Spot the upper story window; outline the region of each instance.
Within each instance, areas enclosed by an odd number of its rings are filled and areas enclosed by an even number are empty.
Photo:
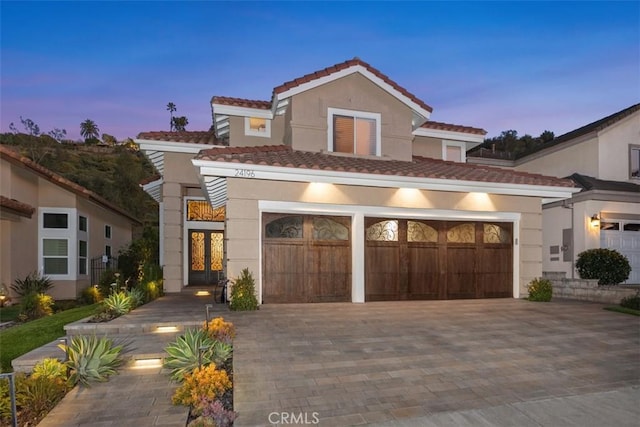
[[[640,146],[634,145],[630,145],[630,179],[636,179],[640,180]]]
[[[250,136],[256,136],[270,138],[271,134],[271,121],[265,118],[245,117],[245,135]]]
[[[107,239],[111,239],[112,235],[112,227],[109,225],[105,225],[105,238]]]
[[[83,216],[79,216],[79,220],[78,227],[79,231],[86,232],[87,232],[87,217]]]
[[[465,163],[466,161],[466,154],[465,149],[466,147],[464,142],[450,141],[443,141],[442,156],[443,160]]]
[[[43,228],[48,229],[68,229],[68,213],[43,213]]]
[[[381,151],[381,115],[377,113],[362,112],[332,108],[328,108],[328,150],[334,152],[347,153],[363,155],[380,155]]]

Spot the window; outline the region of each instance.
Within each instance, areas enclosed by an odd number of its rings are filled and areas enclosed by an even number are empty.
[[[464,142],[452,141],[443,141],[442,149],[442,156],[443,160],[463,163],[466,162],[466,153],[465,151],[466,147]]]
[[[640,146],[630,146],[630,179],[640,179]]]
[[[380,145],[381,135],[381,115],[377,113],[370,113],[328,108],[328,150],[333,152],[348,153],[362,155],[380,155],[381,149]]]
[[[43,239],[43,253],[44,275],[64,275],[68,274],[68,240],[64,239]]]
[[[88,254],[87,246],[87,242],[80,239],[78,249],[78,274],[83,275],[87,275],[87,252]]]
[[[249,136],[253,136],[264,137],[270,138],[271,134],[271,120],[264,118],[249,117],[245,117],[245,135]]]
[[[112,255],[112,250],[110,245],[106,245],[105,248],[105,255],[110,258]]]
[[[64,213],[43,213],[43,228],[50,229],[68,229],[68,214]]]
[[[111,239],[112,235],[112,229],[110,225],[105,225],[105,238],[107,239]]]
[[[79,220],[78,227],[79,231],[87,232],[87,218],[84,216],[79,216]]]

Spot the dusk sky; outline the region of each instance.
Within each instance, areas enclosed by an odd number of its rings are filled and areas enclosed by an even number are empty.
[[[11,121],[21,130],[20,117],[32,119],[45,134],[54,128],[65,128],[70,139],[79,139],[79,124],[87,118],[96,122],[101,133],[108,133],[121,140],[145,131],[169,129],[168,101],[177,104],[177,115],[188,116],[187,130],[207,130],[212,124],[210,102],[213,95],[270,100],[273,88],[289,80],[357,56],[433,107],[432,120],[484,128],[492,137],[509,128],[536,136],[546,129],[561,134],[640,102],[640,2],[283,2],[1,2],[0,130],[7,133]]]

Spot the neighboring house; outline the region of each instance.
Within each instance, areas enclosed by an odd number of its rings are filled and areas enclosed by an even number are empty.
[[[11,293],[10,286],[16,279],[22,279],[32,272],[37,271],[53,280],[54,286],[50,293],[56,299],[75,299],[83,289],[91,285],[91,259],[104,256],[116,256],[119,249],[131,241],[134,225],[141,225],[134,217],[92,192],[35,163],[6,146],[0,145],[0,280]]]
[[[484,140],[483,129],[429,121],[432,108],[370,65],[356,58],[296,79],[274,88],[270,102],[216,96],[212,98],[214,132],[142,132],[136,141],[162,175],[143,187],[160,203],[161,247],[165,292],[179,292],[187,285],[213,283],[221,273],[234,279],[246,266],[256,277],[258,298],[261,303],[343,301],[360,302],[381,300],[519,297],[526,293],[526,284],[542,273],[541,244],[542,200],[564,200],[577,190],[569,180],[464,163],[466,151]]]
[[[497,161],[477,157],[479,149],[471,150],[468,154],[470,161],[511,167],[518,171],[535,172],[572,179],[582,190],[569,199],[543,205],[543,270],[567,272],[567,277],[578,277],[575,268],[575,262],[579,253],[591,248],[608,248],[618,250],[629,259],[633,271],[626,283],[640,285],[640,103],[560,136],[532,152],[526,153],[514,161]]]

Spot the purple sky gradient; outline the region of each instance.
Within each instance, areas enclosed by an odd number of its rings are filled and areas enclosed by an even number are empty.
[[[215,95],[270,100],[272,89],[284,82],[356,56],[374,66],[434,108],[431,120],[485,128],[492,137],[509,128],[536,136],[548,129],[559,135],[640,102],[640,2],[374,2],[284,2],[0,2],[1,29],[0,84],[0,131],[7,132],[12,121],[20,128],[20,116],[34,120],[44,134],[55,128],[66,128],[69,139],[79,139],[79,124],[87,118],[96,122],[101,130],[122,140],[144,131],[169,130],[169,115],[165,106],[170,100],[189,121],[188,130],[207,130],[211,125],[210,98]]]

